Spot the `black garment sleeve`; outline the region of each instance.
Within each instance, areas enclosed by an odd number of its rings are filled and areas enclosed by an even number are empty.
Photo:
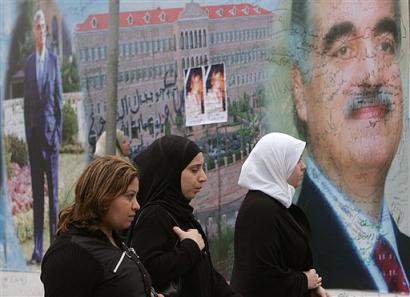
[[[214,276],[213,275],[214,281],[213,296],[216,297],[242,297],[242,295],[232,290],[223,276],[213,268],[213,272]]]
[[[103,269],[97,261],[83,249],[74,243],[70,243],[53,249],[53,251],[47,254],[42,263],[41,274],[40,278],[44,285],[45,293],[45,297],[86,297],[93,296],[93,292],[95,287],[102,278],[103,273]]]
[[[201,253],[200,249],[194,241],[190,239],[186,239],[176,245],[178,238],[173,230],[174,223],[165,210],[158,206],[151,206],[143,211],[134,229],[132,246],[140,256],[144,265],[150,274],[154,288],[160,288],[188,271],[200,261]]]
[[[287,263],[291,257],[305,257],[299,254],[298,248],[288,228],[292,228],[288,223],[284,221],[280,213],[288,210],[282,210],[272,206],[270,200],[261,200],[260,203],[254,202],[249,203],[247,208],[239,215],[236,223],[235,238],[235,259],[237,267],[236,276],[234,288],[243,288],[238,291],[246,290],[250,296],[265,296],[272,295],[276,296],[299,297],[308,295],[307,278],[302,271],[291,269]]]

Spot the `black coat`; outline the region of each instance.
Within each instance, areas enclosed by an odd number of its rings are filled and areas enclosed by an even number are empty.
[[[185,231],[194,228],[200,228],[199,224],[191,224],[186,221],[175,223],[174,219],[169,214],[164,207],[157,205],[152,205],[143,210],[134,229],[132,246],[140,256],[152,279],[154,288],[160,293],[173,280],[181,280],[182,293],[178,296],[185,297],[216,297],[239,296],[231,290],[223,277],[213,268],[209,254],[208,245],[201,251],[195,242],[190,239],[186,239],[179,243],[179,240],[172,228],[177,225]],[[204,234],[202,230],[197,230],[201,233]]]
[[[309,296],[306,276],[303,272],[312,268],[312,257],[309,243],[310,231],[308,222],[304,214],[297,206],[293,205],[288,209],[271,197],[259,191],[249,191],[240,208],[235,227],[234,250],[234,264],[231,281],[232,288],[246,297],[261,297],[265,296],[286,297],[296,297]]]
[[[178,296],[185,297],[218,297],[237,296],[230,288],[223,277],[215,271],[211,262],[206,236],[193,214],[193,209],[190,205],[190,200],[184,196],[181,187],[181,174],[190,163],[201,151],[195,143],[186,138],[171,135],[161,137],[155,141],[134,159],[140,174],[139,178],[140,184],[138,199],[142,207],[129,237],[133,242],[132,246],[140,254],[144,264],[152,277],[154,286],[160,294],[171,280],[181,280],[182,293]],[[194,241],[190,239],[186,239],[179,243],[178,237],[172,229],[177,224],[182,230],[197,229],[201,234],[205,242],[205,247],[202,252]]]
[[[323,278],[323,285],[327,288],[333,288],[365,290],[378,290],[375,281],[369,273],[366,266],[356,253],[355,248],[343,228],[330,206],[324,198],[322,192],[314,185],[309,176],[305,176],[298,202],[297,204],[303,209],[311,224],[312,236],[312,248],[315,267]],[[393,220],[393,227],[395,234],[400,259],[408,279],[410,279],[410,238],[404,234],[400,232]]]
[[[45,292],[45,297],[110,297],[114,296],[129,297],[149,297],[151,292],[151,282],[147,272],[138,258],[130,252],[123,256],[124,251],[114,246],[102,231],[88,232],[71,226],[69,231],[58,236],[46,253],[43,260],[41,270],[41,280],[44,284]],[[123,245],[118,236],[114,236],[117,245]]]

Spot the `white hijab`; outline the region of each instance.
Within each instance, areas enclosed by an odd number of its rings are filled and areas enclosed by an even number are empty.
[[[263,192],[273,198],[277,200],[287,208],[291,206],[295,188],[287,183],[288,179],[293,172],[304,150],[306,143],[289,135],[281,133],[269,133],[261,138],[255,146],[242,167],[238,183],[241,186],[250,190],[258,190]]]

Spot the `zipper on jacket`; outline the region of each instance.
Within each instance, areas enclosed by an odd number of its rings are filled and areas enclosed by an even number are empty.
[[[116,273],[123,260],[125,256],[126,252],[124,251],[121,256],[113,271],[113,273]]]

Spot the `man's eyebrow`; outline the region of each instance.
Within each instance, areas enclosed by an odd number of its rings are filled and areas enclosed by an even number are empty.
[[[328,52],[333,45],[335,41],[339,39],[340,37],[348,35],[355,32],[354,26],[352,23],[347,21],[348,22],[344,22],[338,23],[332,26],[326,34],[324,38],[322,39],[324,40],[323,45],[323,53],[324,53]]]
[[[395,41],[397,42],[398,40],[398,28],[396,23],[393,19],[389,17],[385,17],[378,22],[374,28],[374,34],[377,36],[384,33],[391,33],[393,36]]]

